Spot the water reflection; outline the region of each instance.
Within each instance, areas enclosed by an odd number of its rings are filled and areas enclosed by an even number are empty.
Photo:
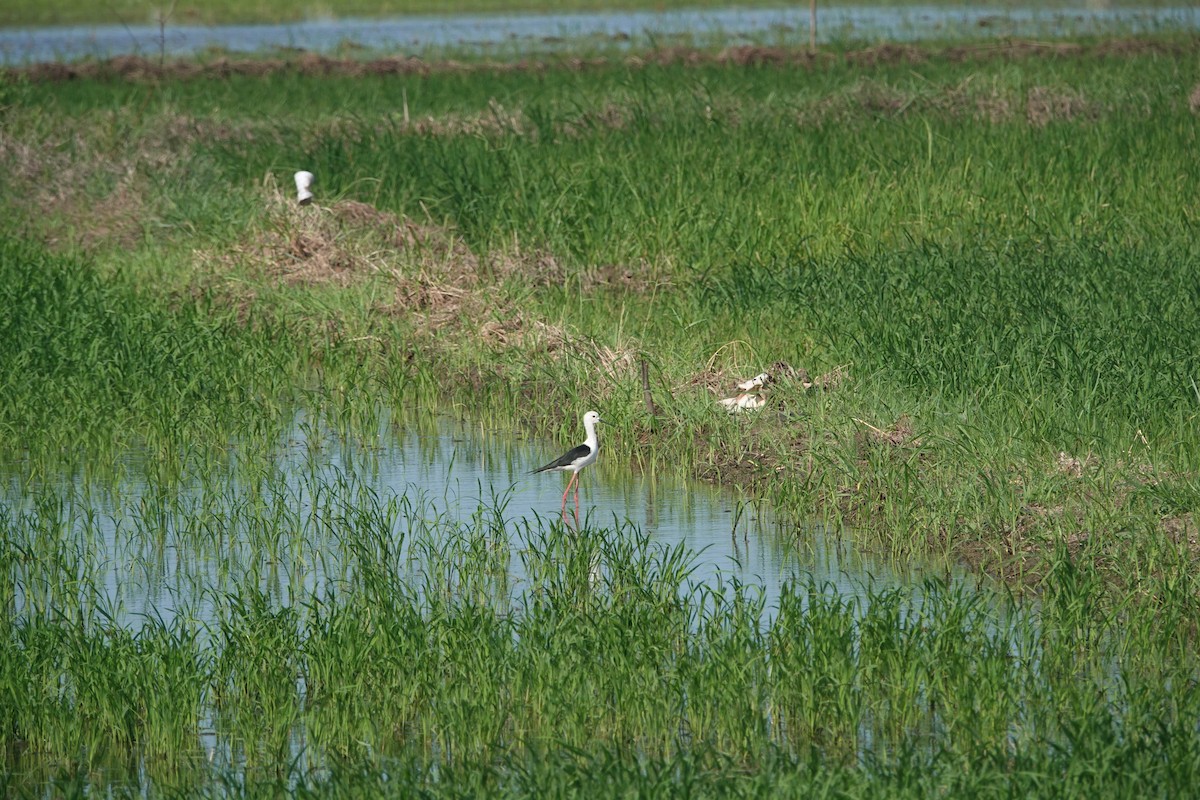
[[[592,524],[568,538],[556,530],[563,476],[529,475],[561,446],[444,420],[394,427],[384,415],[368,437],[336,437],[321,421],[300,416],[285,441],[273,446],[236,445],[226,459],[192,458],[168,479],[146,479],[165,458],[128,458],[124,476],[36,485],[9,480],[0,517],[12,620],[44,614],[56,629],[98,628],[76,639],[85,646],[111,639],[115,626],[183,635],[173,653],[196,653],[205,665],[180,672],[203,681],[198,711],[183,722],[200,749],[196,779],[205,785],[246,785],[269,770],[291,782],[310,779],[345,756],[343,732],[325,729],[344,694],[330,689],[329,672],[376,659],[372,636],[398,654],[385,673],[425,647],[472,651],[479,630],[536,649],[567,607],[573,624],[610,632],[592,643],[570,637],[557,655],[615,649],[636,626],[690,625],[693,632],[634,670],[662,672],[648,683],[652,695],[712,691],[696,677],[703,662],[722,664],[722,647],[736,641],[728,667],[746,654],[796,659],[778,673],[780,697],[788,696],[786,672],[806,679],[813,669],[867,702],[843,706],[847,741],[861,758],[891,746],[897,733],[872,701],[916,709],[907,722],[917,738],[940,736],[938,696],[888,694],[903,680],[875,694],[878,664],[889,664],[941,688],[940,654],[984,654],[1006,677],[1010,664],[1037,664],[1033,617],[990,613],[991,598],[962,582],[947,586],[916,583],[844,547],[817,528],[798,527],[739,497],[666,476],[629,475],[627,459],[610,447],[584,477],[581,501]],[[413,703],[414,736],[369,731],[354,745],[440,763],[439,733],[454,729],[429,722],[453,702],[456,673],[435,656],[421,670],[434,700]],[[696,552],[690,574],[696,596],[672,610],[638,597],[678,591],[679,552]],[[140,763],[90,771],[108,786],[158,793]],[[499,647],[485,666],[482,686],[507,682],[514,651]],[[374,712],[378,701],[359,688],[346,693],[350,727]],[[36,750],[25,764],[27,786],[51,779]],[[262,710],[254,697],[266,687],[283,692],[273,716]],[[67,685],[79,676],[55,662],[46,673]],[[411,611],[421,618],[411,638],[403,632]],[[764,638],[740,638],[760,619]],[[663,556],[641,560],[643,539]],[[344,609],[347,638],[330,622]],[[773,734],[786,746],[790,735],[784,722]],[[294,627],[297,640],[270,638]],[[823,656],[809,663],[805,641]],[[246,645],[262,638],[269,642],[260,652]],[[672,700],[668,730],[679,726]],[[738,582],[750,591],[719,591]],[[470,627],[478,610],[484,626]]]
[[[19,581],[18,612],[37,615],[56,605],[65,586],[75,588],[78,604],[129,628],[191,620],[205,626],[219,619],[222,599],[254,586],[278,605],[301,604],[353,585],[364,541],[383,550],[395,547],[395,564],[417,576],[424,569],[453,568],[445,549],[478,545],[445,540],[481,535],[491,543],[494,584],[513,594],[523,591],[523,557],[532,539],[557,522],[565,476],[528,473],[559,449],[552,443],[523,440],[441,419],[436,426],[395,428],[385,423],[372,438],[344,441],[302,417],[285,444],[265,460],[235,453],[227,464],[183,476],[178,482],[149,481],[137,470],[102,488],[82,479],[66,480],[57,487],[25,488],[10,483],[5,501],[12,513],[11,539],[31,552],[65,542],[52,557],[62,564]],[[586,526],[611,528],[620,536],[647,535],[655,547],[694,551],[692,582],[711,586],[731,580],[762,587],[767,607],[772,608],[785,580],[810,576],[848,596],[862,596],[869,583],[878,588],[903,581],[885,565],[863,557],[820,530],[773,518],[768,509],[738,496],[671,477],[629,474],[619,454],[602,452],[601,461],[584,472],[580,497]]]
[[[380,19],[320,19],[276,25],[160,26],[155,22],[0,31],[0,63],[64,60],[127,54],[179,56],[193,55],[215,47],[234,53],[286,48],[325,52],[350,45],[372,49],[408,52],[447,48],[472,49],[482,53],[570,49],[589,39],[621,46],[640,45],[666,37],[695,36],[735,41],[740,37],[770,37],[770,43],[808,43],[808,11],[805,3],[793,8],[696,9],[662,12],[541,13],[537,14],[426,16]],[[913,41],[932,37],[987,36],[1055,36],[1071,34],[1099,34],[1109,31],[1141,33],[1166,29],[1193,30],[1200,26],[1200,9],[1194,7],[1124,8],[1091,2],[1084,7],[1071,8],[1039,6],[1020,8],[941,6],[833,6],[820,9],[819,32],[822,42],[836,39]]]
[[[581,510],[592,523],[617,527],[627,520],[666,548],[681,545],[696,553],[694,579],[705,584],[729,576],[764,587],[769,601],[777,596],[780,584],[804,571],[833,584],[849,595],[858,592],[869,571],[888,581],[899,580],[881,563],[876,563],[838,546],[837,540],[818,531],[806,531],[804,555],[797,546],[799,529],[792,521],[775,520],[765,506],[706,486],[660,476],[627,474],[618,455],[602,459],[581,476]],[[529,475],[528,471],[562,449],[545,443],[508,440],[492,434],[442,429],[436,436],[408,434],[380,461],[378,475],[385,486],[414,486],[442,502],[459,520],[466,521],[480,504],[487,505],[498,492],[506,496],[509,516],[557,519],[566,478],[555,474]]]

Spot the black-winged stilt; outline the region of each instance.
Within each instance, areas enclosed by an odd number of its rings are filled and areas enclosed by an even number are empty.
[[[596,461],[598,453],[598,442],[596,430],[596,424],[602,421],[597,411],[589,411],[583,415],[583,422],[587,436],[585,442],[573,448],[555,460],[535,470],[531,474],[554,470],[573,473],[562,498],[562,519],[566,522],[566,510],[567,496],[573,484],[575,488],[575,516],[577,523],[579,514],[578,483],[579,472]]]

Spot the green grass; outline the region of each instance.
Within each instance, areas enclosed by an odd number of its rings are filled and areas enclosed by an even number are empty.
[[[238,498],[219,471],[200,478],[199,496],[222,498],[203,515],[159,484],[144,490],[167,501],[152,511],[132,496],[113,510],[123,524],[114,535],[87,514],[94,501],[80,492],[34,491],[36,510],[6,524],[0,556],[6,575],[0,680],[0,745],[9,753],[8,788],[22,792],[75,775],[85,783],[151,792],[202,791],[217,777],[266,791],[279,780],[311,781],[317,794],[365,790],[388,774],[387,795],[545,793],[566,779],[626,791],[676,780],[666,791],[739,796],[771,787],[851,787],[865,793],[1067,796],[1178,793],[1197,778],[1195,654],[1180,626],[1191,627],[1197,587],[1192,573],[1178,572],[1180,594],[1165,608],[1131,606],[1109,614],[1093,606],[1095,573],[1061,557],[1036,604],[1019,606],[1007,596],[932,579],[909,589],[865,590],[859,599],[803,579],[787,587],[763,625],[764,603],[755,588],[734,583],[695,585],[689,553],[660,545],[631,527],[586,526],[578,532],[507,517],[502,506],[482,504],[473,521],[463,522],[413,497],[375,496],[353,477],[295,476],[271,469],[242,471],[262,494]],[[212,583],[191,590],[201,605],[180,616],[148,617],[131,634],[112,613],[105,576],[113,564],[86,562],[71,539],[39,536],[63,516],[76,518],[76,540],[138,545],[152,563],[169,547],[188,571],[224,561]],[[509,601],[507,550],[518,545],[523,588]],[[292,502],[271,502],[301,492],[315,500],[311,514],[297,520]],[[309,590],[304,563],[319,556],[323,573]],[[43,601],[30,606],[31,588],[41,586]],[[211,528],[222,530],[228,544],[212,541]]]
[[[1103,59],[1090,48],[1055,57],[903,58],[864,68],[854,52],[814,68],[608,64],[586,70],[512,71],[478,68],[401,78],[272,76],[152,83],[15,84],[12,128],[45,162],[16,166],[62,188],[67,198],[39,200],[51,218],[96,251],[98,271],[152,275],[166,297],[197,293],[247,307],[297,338],[338,384],[386,398],[457,402],[569,438],[574,430],[552,408],[602,405],[616,447],[648,470],[677,459],[694,471],[756,485],[789,508],[853,523],[891,551],[985,549],[996,562],[1045,546],[1025,539],[1030,524],[1079,537],[1098,523],[1133,531],[1187,515],[1194,473],[1198,317],[1194,310],[1196,129],[1186,101],[1196,81],[1191,40],[1164,38]],[[774,413],[749,423],[712,415],[711,396],[688,385],[706,374],[728,386],[779,360],[818,374],[847,365],[850,387],[826,394],[780,385]],[[323,203],[350,198],[461,236],[401,249],[371,226],[288,209],[262,177],[285,187],[300,167],[315,171]],[[317,233],[355,267],[348,282],[281,283],[272,278]],[[134,252],[106,255],[89,201],[117,204],[137,197],[137,230],[115,230]],[[617,365],[614,378],[596,381],[606,356],[588,343],[649,362],[662,416],[651,435],[635,370]],[[905,416],[915,433],[901,448],[874,445],[866,425],[885,430]],[[1126,520],[1124,498],[1148,495],[1160,518]],[[445,286],[466,294],[443,314],[431,302]],[[1057,469],[1059,453],[1088,467],[1077,481]],[[539,335],[535,323],[566,332],[565,345]],[[759,484],[779,466],[792,479]],[[626,271],[633,287],[605,282]]]
[[[9,78],[0,101],[0,165],[8,178],[0,262],[0,446],[9,483],[24,488],[0,535],[0,735],[16,790],[139,784],[138,763],[162,792],[213,792],[213,771],[247,791],[413,795],[604,793],[1073,796],[1187,793],[1197,777],[1196,702],[1197,306],[1195,39],[1162,37],[1064,52],[842,51],[809,66],[669,60],[510,70],[476,64],[421,76],[308,77],[287,71],[256,78],[38,83]],[[376,497],[354,480],[317,478],[318,444],[297,479],[322,503],[311,515],[273,465],[280,435],[302,409],[308,429],[371,440],[387,415],[418,425],[436,408],[573,442],[580,408],[603,413],[606,461],[620,468],[706,477],[897,560],[944,554],[1005,579],[1025,601],[933,583],[858,601],[799,582],[763,628],[754,591],[733,584],[688,590],[689,561],[624,527],[590,526],[575,539],[488,506],[463,525],[411,498]],[[219,564],[207,609],[123,630],[95,549],[115,459],[150,482],[121,532],[135,572],[176,551]],[[729,418],[713,404],[733,383],[781,361],[818,376],[845,368],[826,388],[779,380],[762,412]],[[502,584],[505,548],[518,535],[533,589],[514,605]],[[302,167],[317,173],[317,206],[292,204],[289,176]],[[333,588],[305,589],[315,563],[335,566]],[[658,415],[646,413],[638,365],[645,361]],[[408,570],[405,547],[417,547],[430,569]],[[196,760],[215,741],[214,768]]]
[[[0,367],[1,422],[6,458],[25,457],[76,466],[113,452],[113,448],[184,449],[188,440],[217,438],[245,428],[251,418],[269,427],[294,400],[289,380],[299,360],[282,325],[265,324],[258,330],[245,330],[209,297],[175,298],[175,308],[147,302],[125,274],[100,277],[89,264],[13,239],[0,240],[0,299],[10,311],[0,323],[0,339],[6,355]]]
[[[611,420],[614,445],[646,470],[674,460],[694,471],[750,484],[792,510],[851,524],[886,550],[973,552],[999,568],[1047,545],[1029,529],[1089,540],[1095,523],[1127,530],[1190,523],[1197,405],[1194,305],[1196,130],[1187,99],[1196,81],[1191,38],[1134,41],[1123,55],[1103,56],[1103,41],[1055,57],[908,53],[869,67],[855,51],[810,69],[763,66],[605,63],[587,70],[507,71],[484,66],[411,77],[310,78],[287,73],[213,81],[15,84],[9,114],[27,160],[13,170],[60,187],[65,198],[30,192],[45,215],[97,253],[97,271],[150,275],[166,298],[195,294],[246,307],[302,342],[293,375],[311,357],[339,387],[392,401],[458,403],[567,438],[573,431],[552,409],[600,405]],[[818,374],[845,366],[847,387],[828,393],[779,386],[773,413],[751,422],[714,416],[704,380],[730,384],[779,360]],[[387,225],[287,207],[285,188],[297,167],[314,170],[323,203],[353,199],[426,226],[425,244],[399,246]],[[139,228],[95,239],[98,208],[135,202]],[[320,245],[345,272],[278,282]],[[663,416],[651,429],[633,362],[648,360]],[[914,428],[900,447],[877,444],[870,436],[906,417]],[[1122,523],[1130,497],[1149,501]]]

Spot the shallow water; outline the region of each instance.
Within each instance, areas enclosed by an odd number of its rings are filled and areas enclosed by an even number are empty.
[[[614,573],[620,548],[607,545],[646,537],[654,554],[687,551],[691,571],[681,593],[741,585],[764,630],[779,619],[779,600],[789,581],[797,581],[801,599],[808,581],[859,619],[873,608],[895,606],[903,617],[922,618],[922,600],[961,592],[972,599],[949,606],[986,610],[973,622],[1020,657],[1021,632],[1036,624],[1007,610],[994,617],[987,584],[960,571],[950,573],[949,594],[921,579],[947,577],[944,565],[896,567],[863,555],[835,535],[799,521],[775,518],[767,508],[744,504],[737,495],[668,475],[629,474],[627,456],[607,447],[602,429],[600,462],[583,473],[580,504],[586,532],[561,537],[557,522],[565,475],[529,473],[560,453],[561,445],[443,418],[396,425],[381,411],[377,426],[350,439],[336,435],[320,420],[298,415],[285,438],[272,445],[234,443],[217,455],[131,452],[109,472],[34,482],[11,468],[0,495],[0,534],[5,538],[12,619],[42,616],[67,628],[94,626],[105,640],[118,628],[195,631],[200,652],[213,655],[240,634],[228,634],[232,608],[264,600],[271,610],[293,606],[295,621],[325,613],[357,591],[371,603],[362,575],[387,573],[387,590],[437,616],[433,592],[444,593],[458,611],[484,599],[485,614],[520,621],[524,600],[546,590],[545,578],[587,546],[595,555],[592,568]],[[197,779],[204,786],[235,785],[265,767],[240,735],[267,736],[228,707],[220,709],[207,688],[195,732]],[[276,769],[281,776],[325,779],[328,755],[310,726],[318,716],[291,719]],[[108,788],[153,787],[155,777],[116,762],[92,772]],[[16,770],[31,787],[51,775],[54,765],[33,757]],[[304,706],[307,673],[282,678]],[[637,573],[649,585],[676,585],[666,571]],[[592,581],[601,593],[625,584]],[[654,555],[646,561],[661,567],[672,559]],[[869,747],[872,731],[864,726],[861,741]]]
[[[385,423],[372,439],[347,442],[301,419],[271,458],[241,465],[235,449],[228,464],[170,483],[148,482],[136,458],[129,459],[124,477],[113,482],[68,480],[48,491],[10,483],[4,501],[11,515],[25,515],[9,535],[29,537],[22,545],[34,550],[45,531],[58,531],[66,544],[57,556],[79,580],[74,602],[134,631],[151,621],[167,624],[186,619],[205,625],[217,618],[216,599],[255,585],[278,605],[300,604],[351,583],[354,558],[349,542],[367,526],[402,550],[403,561],[415,576],[431,566],[429,554],[467,530],[493,530],[504,574],[498,581],[513,599],[521,593],[525,577],[520,556],[530,537],[559,520],[565,475],[528,472],[555,457],[557,448],[547,442],[517,439],[443,419],[435,425],[397,429]],[[648,534],[655,548],[682,548],[693,553],[691,583],[712,586],[733,580],[760,588],[770,610],[786,580],[812,577],[843,596],[865,596],[867,589],[905,584],[907,577],[882,562],[859,555],[838,538],[815,527],[774,519],[768,509],[707,486],[669,477],[628,474],[618,453],[607,458],[602,446],[601,462],[581,475],[580,508],[583,525],[610,527],[625,535]],[[39,613],[63,587],[19,580],[18,613]]]
[[[696,37],[734,41],[747,37],[775,44],[808,41],[808,9],[798,7],[763,9],[701,9],[660,12],[551,13],[532,14],[431,16],[376,19],[318,19],[286,24],[191,26],[127,20],[122,24],[0,30],[0,63],[12,64],[121,55],[170,56],[192,55],[213,49],[237,53],[296,48],[324,52],[349,46],[407,53],[446,48],[515,53],[576,48],[582,39],[603,43],[644,45],[662,37]],[[923,6],[837,6],[819,9],[819,40],[872,40],[911,41],[942,37],[1048,36],[1116,31],[1124,33],[1200,29],[1200,7],[1173,7],[1145,9],[1107,7],[1104,2],[1076,8],[1011,8]]]

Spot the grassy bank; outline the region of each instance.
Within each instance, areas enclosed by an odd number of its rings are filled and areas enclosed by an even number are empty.
[[[690,776],[714,796],[792,787],[809,792],[1088,794],[1151,786],[1169,794],[1194,780],[1198,356],[1196,39],[1159,38],[1071,44],[853,50],[819,55],[755,48],[544,62],[315,70],[312,58],[213,74],[111,70],[64,82],[45,72],[7,74],[0,99],[0,161],[5,177],[1,296],[14,313],[0,323],[0,449],[16,478],[99,461],[145,442],[149,465],[209,463],[194,452],[238,438],[269,443],[299,404],[367,430],[378,407],[450,410],[574,442],[580,409],[602,411],[607,458],[641,471],[679,470],[769,498],[783,514],[824,525],[879,553],[964,559],[1038,599],[1027,617],[1003,600],[936,587],[851,608],[800,585],[767,630],[758,630],[752,597],[676,593],[686,571],[625,530],[592,529],[572,548],[552,529],[533,536],[539,601],[514,617],[488,602],[487,525],[425,532],[465,548],[448,558],[469,580],[423,591],[399,580],[387,551],[388,507],[341,487],[342,509],[310,522],[209,508],[165,526],[198,548],[216,531],[272,564],[311,547],[310,523],[344,534],[347,591],[283,609],[227,585],[212,641],[183,623],[161,622],[136,635],[106,627],[87,576],[87,541],[66,538],[56,519],[74,503],[34,485],[33,509],[9,509],[5,542],[6,745],[70,781],[101,760],[115,770],[143,753],[164,785],[191,779],[178,742],[212,734],[267,792],[301,729],[328,759],[299,770],[319,790],[328,769],[366,795],[386,770],[399,788],[520,794],[567,775],[634,788]],[[762,411],[730,417],[714,402],[763,368],[774,374]],[[136,657],[147,663],[131,696],[90,680]],[[289,181],[298,168],[316,173],[317,204],[296,206]],[[583,579],[595,551],[607,571],[598,589]],[[167,508],[173,471],[157,468]]]
[[[570,439],[575,422],[560,409],[600,406],[615,450],[648,471],[676,461],[694,473],[748,485],[798,514],[852,527],[865,542],[898,554],[931,550],[969,557],[1005,574],[1038,573],[1037,558],[1059,541],[1128,577],[1155,571],[1141,561],[1147,539],[1188,548],[1193,539],[1196,385],[1195,186],[1194,40],[1166,39],[998,49],[872,49],[814,63],[769,49],[716,57],[675,53],[613,62],[464,67],[400,76],[311,77],[285,68],[225,79],[13,82],[4,153],[23,199],[11,211],[55,247],[84,247],[99,273],[137,274],[161,298],[200,294],[289,327],[315,361],[360,364],[373,396],[457,405]],[[765,412],[731,420],[714,409],[733,383],[778,363]],[[291,173],[301,167],[317,173],[320,206],[298,209],[287,199]],[[638,365],[647,362],[658,417],[647,415]]]
[[[41,473],[51,464],[74,465],[109,460],[122,449],[179,449],[191,441],[230,436],[253,420],[278,418],[280,406],[291,406],[294,390],[289,382],[301,367],[283,325],[247,330],[208,296],[180,299],[175,309],[165,308],[136,291],[128,274],[116,273],[101,279],[87,263],[55,256],[38,247],[9,239],[0,241],[0,299],[8,311],[0,325],[0,345],[6,354],[0,366],[4,403],[3,427],[7,458],[31,457],[27,465]]]

